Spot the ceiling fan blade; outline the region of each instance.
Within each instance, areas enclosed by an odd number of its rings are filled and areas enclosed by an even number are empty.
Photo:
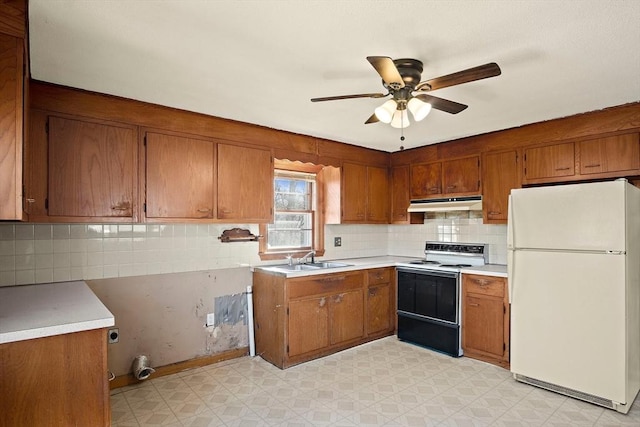
[[[328,97],[312,98],[310,102],[316,102],[327,101],[347,99],[362,98],[381,98],[386,96],[389,94],[375,93],[369,93],[367,94],[355,94],[351,95],[333,96]]]
[[[374,123],[380,122],[379,121],[378,117],[377,117],[374,112],[365,122],[365,124],[369,124]]]
[[[421,94],[414,96],[417,98],[432,105],[432,108],[453,114],[456,114],[468,108],[468,106],[464,104],[459,103],[445,99],[425,94]]]
[[[403,80],[396,66],[391,58],[379,56],[369,56],[367,59],[380,75],[387,86],[396,90],[404,87],[405,85]]]
[[[425,91],[434,90],[470,82],[500,75],[501,71],[500,67],[495,63],[489,63],[483,65],[429,80],[421,82],[416,86],[415,90],[421,90]]]

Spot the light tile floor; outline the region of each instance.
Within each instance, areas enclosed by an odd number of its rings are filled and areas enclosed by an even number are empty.
[[[389,337],[284,370],[278,369],[259,357],[245,357],[146,381],[136,385],[113,390],[111,398],[112,426],[338,426],[640,426],[640,403],[636,403],[626,415],[514,381],[507,370],[469,358],[454,358]]]

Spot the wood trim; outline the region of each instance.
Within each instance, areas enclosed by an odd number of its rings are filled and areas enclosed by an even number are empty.
[[[341,166],[342,159],[357,160],[370,157],[373,164],[388,165],[389,153],[293,133],[241,122],[144,102],[31,80],[31,108],[127,123],[143,127],[193,134],[203,137],[209,137],[235,143],[246,144],[273,149],[276,157],[328,165]]]
[[[249,355],[249,351],[248,347],[243,347],[227,351],[207,356],[196,358],[159,367],[154,367],[155,371],[152,375],[152,378],[160,377],[173,374],[187,370],[217,363],[223,361],[241,357]],[[132,373],[119,376],[110,382],[109,386],[111,390],[125,386],[136,384],[141,382],[134,377]]]
[[[603,109],[521,126],[454,140],[446,141],[437,144],[391,153],[391,165],[420,163],[467,156],[471,153],[480,154],[484,152],[524,147],[531,145],[574,140],[595,138],[601,135],[606,136],[618,133],[627,133],[636,130],[640,130],[640,102],[636,102]]]

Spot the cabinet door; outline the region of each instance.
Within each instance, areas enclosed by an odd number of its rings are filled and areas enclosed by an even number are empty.
[[[343,167],[341,203],[342,205],[342,220],[347,222],[352,221],[361,223],[365,221],[367,190],[367,170],[366,166],[362,165],[348,163],[344,163]]]
[[[0,78],[2,82],[0,90],[0,220],[11,220],[22,219],[22,159],[23,96],[23,82],[22,78],[23,64],[23,39],[0,34]]]
[[[136,153],[136,132],[133,127],[84,121],[51,116],[48,121],[49,133],[49,175],[48,212],[49,216],[83,217],[115,217],[132,218],[134,213],[134,200]]]
[[[391,215],[391,223],[409,223],[409,215],[407,211],[410,203],[410,195],[409,166],[405,165],[392,168],[391,174],[392,196],[391,202],[392,206]]]
[[[369,335],[381,332],[388,331],[391,327],[391,287],[389,283],[372,286],[369,286],[367,300],[367,334]]]
[[[321,349],[329,346],[329,318],[328,297],[321,297],[289,301],[288,332],[288,356],[291,357]]]
[[[331,342],[332,345],[363,337],[364,333],[364,312],[363,293],[362,289],[358,289],[330,296],[330,332]]]
[[[183,218],[187,219],[206,218],[213,218],[214,190],[214,143],[210,141],[156,133],[146,133],[146,218]]]
[[[515,150],[499,153],[491,153],[484,155],[482,163],[483,209],[484,223],[507,223],[508,198],[511,189],[520,187],[518,178],[517,159],[517,152]]]
[[[640,167],[639,133],[620,135],[579,142],[580,158],[580,174],[593,174],[613,172],[637,171]]]
[[[217,173],[217,218],[225,220],[241,220],[251,222],[258,222],[269,223],[273,221],[273,165],[271,152],[267,150],[222,144],[218,144]]]
[[[480,166],[479,157],[473,157],[442,162],[442,173],[443,191],[445,195],[462,194],[469,194],[474,195],[480,193]]]
[[[366,182],[367,188],[367,212],[366,216],[367,222],[378,223],[389,223],[389,186],[388,171],[386,168],[374,167],[367,167],[367,178]]]
[[[427,198],[442,195],[442,165],[439,163],[421,164],[417,164],[411,165],[410,172],[410,193],[411,199],[416,199]]]
[[[464,347],[489,354],[501,359],[504,351],[504,316],[503,299],[499,297],[475,294],[466,294],[464,301],[465,309]]]
[[[552,145],[525,149],[524,156],[524,176],[525,180],[540,180],[556,178],[570,177],[575,175],[575,162],[574,143],[563,143]]]

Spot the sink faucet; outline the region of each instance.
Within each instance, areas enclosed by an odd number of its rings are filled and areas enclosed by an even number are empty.
[[[289,266],[292,266],[293,264],[293,258],[292,254],[288,253],[285,257],[287,260]]]
[[[302,257],[298,259],[298,262],[299,264],[306,263],[309,256],[311,256],[311,263],[314,263],[315,261],[315,250],[311,250],[310,252],[306,254]]]

